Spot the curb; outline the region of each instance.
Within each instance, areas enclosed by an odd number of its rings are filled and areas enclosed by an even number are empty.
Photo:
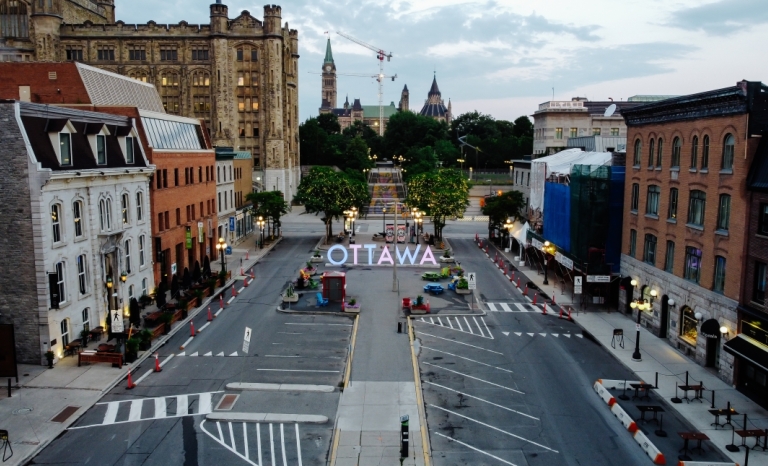
[[[220,413],[211,413],[206,415],[206,420],[210,421],[239,422],[279,423],[288,423],[290,422],[301,423],[324,424],[328,422],[327,416],[317,415],[287,414],[275,413]]]
[[[427,431],[427,419],[423,399],[420,375],[418,364],[414,348],[415,337],[412,322],[412,318],[408,317],[407,321],[409,341],[409,345],[411,354],[414,376],[417,401],[417,405],[419,413],[422,442],[422,447],[425,466],[430,466],[431,448],[431,443]]]
[[[332,386],[328,385],[294,384],[257,383],[230,383],[226,385],[226,390],[255,391],[282,391],[303,392],[326,393],[332,393],[336,389]]]

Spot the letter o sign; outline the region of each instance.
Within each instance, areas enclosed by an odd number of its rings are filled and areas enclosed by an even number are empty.
[[[341,245],[333,245],[329,250],[327,256],[330,263],[335,266],[341,265],[347,262],[348,257],[348,253],[345,247]],[[336,261],[333,259],[332,254],[335,250],[339,250],[343,252],[343,259],[340,261]]]

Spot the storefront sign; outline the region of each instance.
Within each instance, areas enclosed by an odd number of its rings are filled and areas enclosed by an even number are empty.
[[[587,282],[590,283],[610,283],[611,278],[610,276],[600,275],[587,275]]]
[[[531,243],[535,249],[540,249],[543,247],[543,243],[538,240],[539,239],[533,238],[532,237]]]
[[[327,255],[329,262],[333,265],[338,266],[346,263],[349,256],[348,250],[345,246],[337,244],[330,248]],[[413,253],[407,246],[402,250],[396,248],[396,253],[399,265],[405,265],[406,261],[414,266],[422,245],[418,245]],[[373,258],[373,252],[378,246],[374,244],[357,245],[353,244],[348,247],[352,252],[354,265],[358,265],[358,253],[360,249],[366,249],[368,252],[368,260],[367,265],[374,265]],[[430,263],[434,265],[438,265],[435,259],[430,246],[427,246],[420,260],[419,265]],[[381,265],[384,263],[388,263],[394,266],[394,261],[388,247],[384,247],[376,265]],[[334,260],[333,255],[336,250],[343,252],[343,257],[341,261]]]
[[[573,261],[570,259],[566,257],[559,252],[556,252],[555,256],[555,260],[561,264],[564,267],[570,270],[573,270]]]
[[[186,249],[192,249],[192,238],[191,227],[186,227],[185,238],[186,239],[185,243]]]
[[[203,243],[205,238],[204,231],[204,226],[203,222],[198,222],[198,241],[199,243]]]

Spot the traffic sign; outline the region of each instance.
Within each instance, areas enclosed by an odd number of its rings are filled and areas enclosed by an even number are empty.
[[[245,331],[243,344],[242,351],[247,354],[249,350],[249,346],[252,332],[251,328],[247,327],[245,327]]]
[[[111,330],[114,333],[121,333],[125,331],[123,317],[121,310],[110,310],[111,318],[110,316]]]
[[[475,273],[469,272],[468,274],[467,272],[468,289],[471,290],[475,290],[477,286],[477,278]]]
[[[612,278],[608,275],[609,276],[603,275],[587,275],[587,282],[590,283],[610,283],[611,279]]]
[[[574,294],[582,294],[583,278],[584,277],[579,276],[575,276],[574,279]]]

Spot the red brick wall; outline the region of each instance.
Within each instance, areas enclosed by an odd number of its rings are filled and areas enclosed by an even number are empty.
[[[0,99],[8,99],[19,100],[19,86],[30,86],[31,102],[55,104],[65,103],[70,104],[90,104],[90,99],[76,67],[75,63],[0,63]],[[49,72],[56,72],[56,79],[50,79]]]
[[[748,119],[746,113],[742,115],[630,127],[628,133],[624,223],[622,253],[629,254],[630,229],[637,230],[636,259],[643,260],[645,233],[657,236],[656,268],[664,269],[667,240],[675,241],[674,276],[683,277],[686,245],[702,249],[702,267],[700,285],[712,291],[714,282],[714,263],[716,255],[726,257],[726,274],[725,295],[735,300],[740,299],[745,249],[749,200],[745,182],[758,144],[745,138]],[[706,194],[705,222],[703,231],[687,227],[690,190],[703,190]],[[710,136],[708,173],[690,171],[692,137],[699,136],[698,166],[701,167],[702,145],[704,135]],[[731,211],[728,236],[715,234],[720,194],[731,194]],[[733,174],[720,174],[724,138],[729,132],[736,137]],[[659,219],[645,217],[647,189],[652,184],[660,186]],[[664,139],[662,170],[648,170],[650,138],[655,139],[654,164],[658,151],[658,137]],[[682,139],[679,176],[677,180],[672,179],[671,165],[673,141],[676,136]],[[677,223],[666,222],[671,190],[674,186],[679,190]],[[637,214],[630,212],[633,183],[640,184]],[[640,168],[633,167],[635,142],[639,138],[642,142]]]
[[[768,193],[764,192],[752,192],[749,207],[748,242],[747,246],[748,256],[745,266],[744,277],[744,283],[741,303],[748,304],[751,308],[768,313],[766,306],[753,302],[752,300],[755,284],[754,280],[755,262],[759,261],[768,264],[768,237],[763,235],[758,235],[758,230],[760,210],[760,204],[768,204]]]

